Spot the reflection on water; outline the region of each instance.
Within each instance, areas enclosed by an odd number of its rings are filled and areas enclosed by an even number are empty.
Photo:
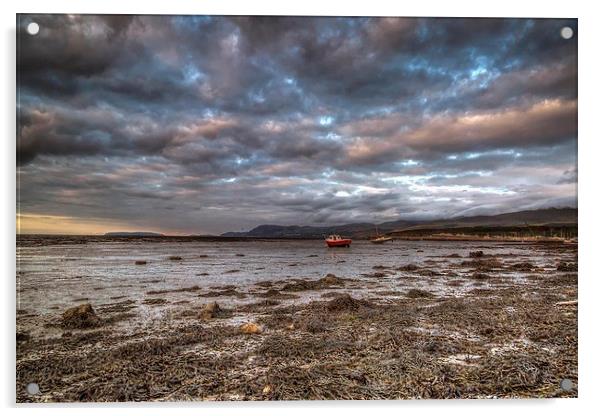
[[[470,271],[454,268],[466,258],[471,250],[484,250],[490,254],[510,256],[518,261],[523,258],[540,267],[553,268],[558,258],[549,258],[540,246],[512,243],[397,241],[378,246],[364,241],[355,241],[350,248],[328,248],[320,241],[198,242],[94,242],[86,244],[18,247],[17,308],[37,313],[46,313],[67,307],[87,299],[94,303],[107,303],[124,296],[130,299],[141,300],[148,297],[147,292],[151,291],[199,286],[208,289],[212,286],[234,285],[241,291],[249,291],[255,283],[267,280],[283,280],[297,278],[317,279],[329,273],[344,277],[370,281],[375,266],[397,267],[413,263],[445,274],[449,271],[461,277]],[[456,287],[447,286],[442,278],[402,279],[404,272],[396,272],[384,279],[390,288],[397,290],[412,287],[420,287],[442,294],[452,294],[470,289],[470,283]],[[506,275],[521,280],[521,274],[507,271]],[[135,260],[147,260],[147,265],[136,265]],[[182,261],[170,260],[169,256],[182,256]],[[461,257],[449,258],[451,253],[456,253]],[[174,294],[170,299],[185,295]]]

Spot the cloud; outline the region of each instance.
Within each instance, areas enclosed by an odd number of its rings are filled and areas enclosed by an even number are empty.
[[[21,15],[17,63],[19,87],[17,161],[19,167],[20,207],[24,214],[74,218],[71,222],[85,225],[88,217],[107,227],[128,224],[171,232],[218,232],[255,226],[260,223],[320,223],[446,216],[464,212],[494,212],[575,202],[577,120],[576,71],[576,37],[567,41],[558,36],[560,28],[569,24],[577,34],[576,19],[483,19],[158,16]],[[31,19],[41,24],[39,36],[28,36],[23,30]]]
[[[578,175],[577,174],[577,169],[576,167],[567,170],[563,172],[561,179],[558,180],[557,184],[561,185],[562,184],[576,184]]]
[[[496,149],[550,145],[574,139],[577,127],[577,108],[576,101],[545,100],[524,108],[507,108],[485,111],[477,111],[460,115],[438,114],[424,121],[419,126],[409,127],[404,120],[397,117],[370,119],[344,127],[343,130],[356,137],[348,148],[345,164],[367,164],[376,165],[401,159],[419,156],[426,158],[439,157],[447,153]]]

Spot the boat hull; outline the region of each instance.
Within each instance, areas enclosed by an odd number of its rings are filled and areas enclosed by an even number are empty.
[[[326,243],[328,247],[349,247],[352,241],[351,239],[342,239],[340,240],[325,240]]]
[[[369,240],[374,244],[382,244],[388,241],[392,241],[392,238],[380,238],[378,239]]]

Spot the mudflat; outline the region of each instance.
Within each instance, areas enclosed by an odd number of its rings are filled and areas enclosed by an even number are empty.
[[[359,240],[349,248],[328,249],[319,241],[200,241],[89,239],[58,241],[42,237],[20,240],[17,249],[17,398],[18,402],[242,400],[576,397],[578,391],[577,358],[577,244],[549,244],[453,241],[394,241],[379,247]],[[41,394],[29,395],[25,389],[29,383],[38,383]],[[561,380],[571,380],[572,389],[561,389]]]

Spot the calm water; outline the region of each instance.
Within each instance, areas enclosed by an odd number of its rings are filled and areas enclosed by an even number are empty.
[[[257,291],[256,282],[303,278],[318,279],[329,273],[374,283],[374,278],[362,275],[374,273],[374,266],[398,267],[411,263],[444,273],[456,273],[455,279],[467,277],[465,284],[455,288],[445,284],[453,277],[420,277],[416,279],[402,279],[404,272],[396,272],[380,280],[378,289],[402,290],[412,287],[420,287],[439,294],[455,295],[471,289],[473,283],[468,277],[469,270],[459,269],[452,266],[465,260],[470,251],[479,250],[498,255],[512,254],[510,261],[529,261],[535,265],[553,270],[557,261],[562,260],[562,253],[555,252],[553,258],[541,246],[511,243],[404,241],[396,241],[383,245],[376,245],[362,241],[355,241],[351,248],[329,249],[320,241],[216,242],[133,242],[129,241],[31,247],[17,247],[17,307],[38,314],[48,313],[71,306],[87,297],[93,305],[114,302],[121,296],[138,301],[151,297],[147,292],[154,290],[186,288],[196,285],[207,291],[213,286],[235,285],[237,290],[250,294],[248,299],[222,298],[219,302],[249,302]],[[190,298],[190,293],[183,292],[165,295],[171,301]],[[524,273],[501,272],[515,280],[521,280]],[[182,261],[172,261],[167,258],[173,255],[182,256]],[[134,264],[135,260],[145,260],[149,263],[141,266]],[[453,253],[459,254],[463,258],[446,258]],[[304,299],[311,299],[312,293],[303,293]],[[160,309],[152,308],[154,314]]]

